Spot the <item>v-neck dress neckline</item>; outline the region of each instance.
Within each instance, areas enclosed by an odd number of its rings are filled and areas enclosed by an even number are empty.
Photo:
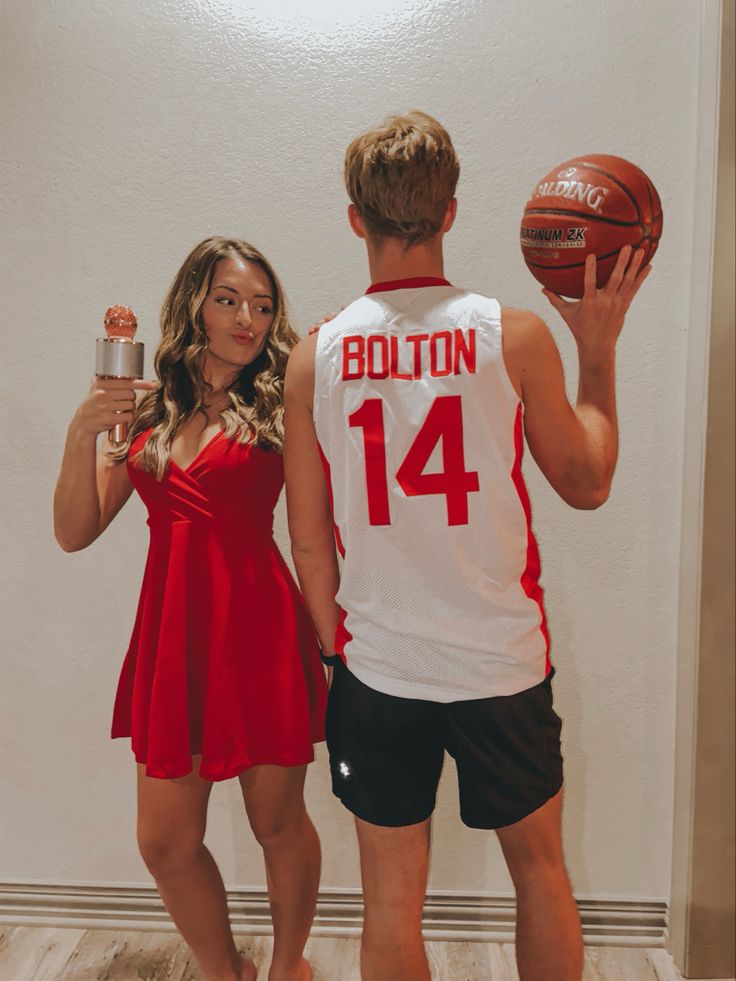
[[[171,456],[171,463],[181,472],[185,474],[189,473],[191,469],[195,466],[213,445],[224,433],[224,428],[221,427],[204,445],[186,467],[183,467],[179,464]]]

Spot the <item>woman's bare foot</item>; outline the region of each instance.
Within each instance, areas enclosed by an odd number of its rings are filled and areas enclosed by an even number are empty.
[[[241,972],[240,981],[256,981],[257,975],[257,969],[254,963],[245,957],[241,957]]]
[[[306,959],[302,958],[299,965],[294,969],[287,973],[283,971],[274,970],[273,965],[269,973],[269,977],[268,981],[312,981],[313,977],[313,973],[311,967]]]

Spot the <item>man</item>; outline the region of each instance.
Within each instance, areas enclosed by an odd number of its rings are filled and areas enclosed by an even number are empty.
[[[587,258],[585,297],[573,303],[544,291],[577,339],[581,382],[574,408],[566,398],[560,357],[546,325],[531,312],[500,307],[497,301],[452,286],[444,277],[442,241],[454,222],[459,165],[449,136],[437,120],[416,111],[356,138],[347,150],[345,166],[351,228],[366,244],[372,285],[367,292],[292,352],[286,379],[286,480],[293,558],[326,657],[335,663],[326,722],[334,792],[356,817],[365,903],[361,965],[365,981],[426,981],[430,976],[421,934],[421,916],[427,881],[431,815],[445,750],[457,761],[461,819],[470,827],[496,830],[517,894],[516,956],[522,981],[577,981],[583,960],[579,918],[564,864],[561,844],[562,764],[559,720],[552,707],[552,670],[539,575],[539,560],[521,468],[524,436],[544,475],[573,508],[598,508],[608,496],[618,452],[613,356],[626,311],[649,270],[640,270],[643,253],[624,249],[605,289],[595,288],[595,256]],[[339,572],[332,523],[344,564]]]

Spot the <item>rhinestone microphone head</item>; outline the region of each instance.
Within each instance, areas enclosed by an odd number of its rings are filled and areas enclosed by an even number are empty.
[[[132,339],[137,329],[137,319],[135,313],[130,307],[123,305],[113,305],[106,311],[104,319],[104,325],[105,331],[108,337],[119,337]]]

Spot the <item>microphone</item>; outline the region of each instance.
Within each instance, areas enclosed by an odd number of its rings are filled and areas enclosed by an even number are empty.
[[[133,340],[137,327],[137,317],[131,308],[123,305],[113,305],[105,312],[104,327],[107,336],[96,340],[95,361],[95,373],[100,378],[130,379],[141,378],[143,374],[144,344]],[[127,423],[118,423],[108,432],[111,445],[118,446],[127,440]]]

